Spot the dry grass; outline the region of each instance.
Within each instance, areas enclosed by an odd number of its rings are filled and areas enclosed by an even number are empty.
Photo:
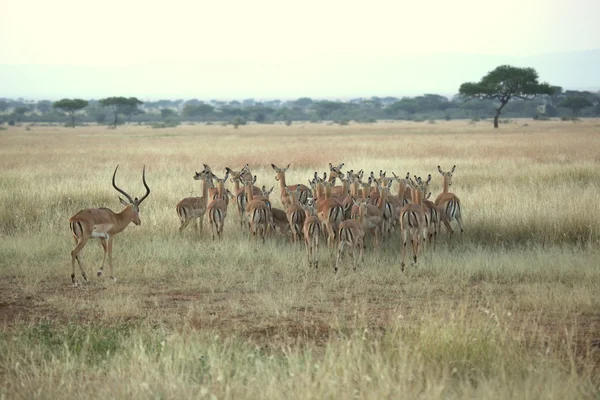
[[[600,323],[600,222],[597,203],[600,192],[600,120],[587,120],[582,123],[527,121],[502,126],[495,132],[487,122],[389,123],[342,126],[319,124],[294,125],[185,126],[157,131],[140,125],[110,130],[100,127],[63,128],[59,127],[9,128],[0,135],[0,398],[94,397],[343,398],[423,397],[428,398],[598,398],[598,351],[593,346]],[[452,250],[443,245],[401,274],[397,236],[379,253],[367,250],[364,264],[354,273],[347,262],[335,277],[332,256],[322,247],[318,272],[308,269],[304,248],[275,237],[262,247],[237,229],[237,214],[230,209],[223,242],[212,242],[207,230],[199,238],[191,228],[180,238],[174,206],[178,200],[201,189],[191,175],[206,162],[216,171],[249,163],[263,185],[276,185],[270,164],[291,164],[288,183],[306,182],[314,170],[323,172],[328,163],[346,162],[346,168],[434,175],[433,194],[440,192],[441,178],[435,168],[457,166],[452,190],[463,200],[465,236]],[[93,277],[90,283],[74,290],[70,285],[70,236],[67,219],[82,208],[103,206],[121,209],[109,179],[116,164],[121,164],[117,182],[134,195],[142,194],[141,167],[145,163],[152,194],[142,206],[140,227],[130,226],[114,240],[115,283]],[[102,261],[101,245],[91,240],[83,253],[89,276]],[[278,186],[272,197],[278,205]]]

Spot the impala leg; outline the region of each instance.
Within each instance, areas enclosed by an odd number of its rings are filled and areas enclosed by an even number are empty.
[[[108,240],[107,247],[108,257],[109,273],[110,279],[114,282],[116,282],[116,278],[115,278],[113,273],[112,254],[112,248],[113,238],[111,235]]]
[[[337,254],[336,261],[334,269],[334,273],[337,273],[338,269],[338,266],[344,252],[344,247],[345,243],[344,241],[340,241]]]
[[[405,265],[406,248],[407,244],[407,237],[406,233],[404,229],[403,228],[401,232],[402,240],[402,255],[401,270],[404,271]]]
[[[100,238],[100,241],[104,251],[102,264],[100,268],[97,273],[98,278],[99,277],[102,275],[105,262],[107,254],[107,246],[108,248],[107,240],[104,238]]]
[[[183,230],[187,227],[191,220],[192,219],[188,219],[183,222],[182,223],[179,229],[179,231],[181,234]]]
[[[79,240],[76,239],[77,244],[75,248],[71,253],[72,261],[72,272],[71,277],[73,286],[76,287],[77,285],[75,278],[75,262],[77,261],[79,267],[82,275],[86,283],[88,280],[86,276],[80,254],[81,251],[87,242],[87,238],[83,238]]]

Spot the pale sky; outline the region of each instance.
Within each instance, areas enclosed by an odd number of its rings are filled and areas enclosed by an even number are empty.
[[[200,1],[174,0],[163,2],[129,0],[93,2],[79,0],[31,1],[25,2],[5,2],[0,30],[0,66],[39,65],[31,70],[10,68],[0,76],[0,96],[83,96],[88,98],[104,96],[103,90],[119,94],[153,98],[178,96],[203,98],[280,96],[285,97],[312,96],[392,95],[404,88],[430,90],[427,77],[408,66],[413,60],[420,66],[439,54],[480,54],[495,55],[494,61],[542,54],[600,49],[600,0],[506,0],[502,1],[458,0],[403,1],[259,0]],[[477,80],[491,67],[469,65],[475,75],[469,79]],[[450,74],[448,88],[456,86],[456,77]],[[65,70],[47,65],[86,67]],[[393,75],[404,76],[398,85],[394,83]],[[116,93],[120,90],[137,91],[133,93]],[[542,67],[536,65],[543,81]],[[406,74],[414,74],[414,79],[407,79]]]

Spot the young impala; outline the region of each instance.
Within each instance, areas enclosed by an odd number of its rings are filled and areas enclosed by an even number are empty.
[[[291,164],[289,164],[284,168],[280,168],[273,164],[270,164],[276,173],[275,179],[279,182],[280,186],[280,196],[281,202],[284,207],[285,208],[291,204],[288,194],[285,189],[286,187],[291,190],[299,189],[298,200],[301,204],[306,204],[307,198],[311,196],[311,190],[304,185],[300,184],[286,186],[286,180],[285,173],[289,168]]]
[[[115,179],[118,168],[117,164],[112,179],[112,185],[117,191],[126,197],[127,201],[119,197],[120,202],[125,207],[120,213],[116,213],[107,208],[99,208],[87,209],[80,211],[70,218],[70,230],[77,245],[71,253],[72,265],[72,272],[71,276],[73,286],[77,286],[75,278],[75,262],[77,261],[82,275],[85,281],[87,280],[80,253],[90,238],[96,238],[100,239],[104,252],[102,265],[97,274],[100,278],[102,274],[107,254],[108,260],[110,277],[113,281],[117,281],[113,274],[112,255],[112,244],[114,236],[121,232],[132,222],[137,225],[141,224],[139,213],[139,207],[143,201],[147,198],[150,193],[150,189],[147,184],[145,178],[145,165],[143,170],[142,179],[146,192],[140,199],[132,197],[116,185]]]

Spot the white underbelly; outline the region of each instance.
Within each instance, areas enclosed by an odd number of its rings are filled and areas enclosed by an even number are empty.
[[[109,235],[108,232],[110,228],[110,226],[102,225],[95,225],[90,237],[95,238],[109,239]]]

